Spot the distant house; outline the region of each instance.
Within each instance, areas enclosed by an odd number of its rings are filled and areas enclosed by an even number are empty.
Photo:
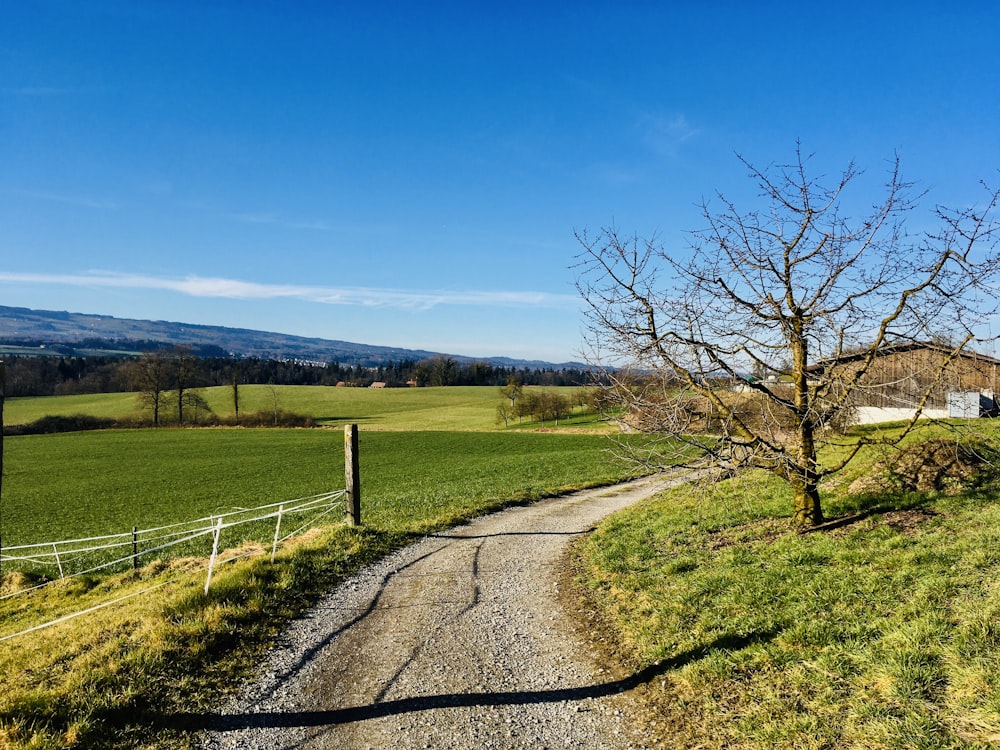
[[[868,423],[906,419],[911,417],[925,395],[929,394],[922,413],[929,418],[944,418],[950,416],[970,416],[968,404],[972,401],[980,405],[978,416],[995,414],[994,397],[1000,383],[1000,360],[970,350],[964,351],[948,363],[952,350],[948,347],[930,343],[909,342],[884,346],[877,350],[868,371],[858,382],[850,401],[860,423]],[[816,383],[827,383],[834,393],[841,383],[845,384],[853,379],[868,356],[867,351],[818,362],[809,369]],[[957,404],[961,405],[962,413],[954,413]]]

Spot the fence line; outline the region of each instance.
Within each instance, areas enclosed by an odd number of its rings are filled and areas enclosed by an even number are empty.
[[[344,489],[287,501],[231,511],[213,516],[141,530],[55,542],[44,542],[5,548],[0,555],[0,564],[15,561],[32,565],[59,569],[60,578],[81,576],[132,562],[136,564],[138,559],[209,535],[216,535],[214,544],[218,545],[218,536],[224,530],[271,519],[277,519],[272,550],[272,559],[277,546],[337,510],[347,511],[339,501],[347,494]],[[89,556],[121,548],[129,547],[129,553],[66,573],[66,568],[86,561]],[[280,521],[291,514],[314,513],[294,531],[279,538]],[[0,601],[24,594],[54,583],[51,579],[37,585],[0,596]],[[59,550],[60,545],[73,545],[68,549]],[[153,546],[139,547],[140,542],[147,545],[152,542]],[[88,542],[100,542],[90,546],[83,546]],[[21,553],[12,556],[11,550]]]
[[[289,509],[286,503],[274,503],[250,510],[260,510],[278,507],[278,511],[224,524],[223,517],[237,515],[232,513],[215,516],[215,525],[199,529],[180,540],[142,551],[138,554],[148,554],[209,533],[214,535],[212,555],[207,566],[205,593],[209,591],[212,573],[214,568],[255,554],[255,550],[247,551],[218,559],[218,543],[222,530],[270,518],[278,518],[271,559],[273,563],[275,547],[316,523],[320,519],[340,510],[346,513],[350,510],[335,502],[345,496],[346,492],[342,490],[309,497],[303,504]],[[0,642],[38,631],[105,608],[175,582],[182,576],[174,576],[169,579],[121,597],[28,628],[16,633],[0,636]],[[281,517],[301,510],[321,510],[318,514],[310,518],[295,530],[279,538],[278,531]],[[130,555],[87,570],[74,573],[71,577],[83,575],[129,561],[134,556]],[[2,596],[0,600],[6,599],[40,589],[56,582],[52,580]],[[22,545],[22,547],[41,547],[52,543],[41,543],[37,545]],[[118,535],[106,535],[100,539],[111,538]],[[87,540],[70,540],[78,542]]]
[[[199,519],[140,530],[134,526],[130,532],[84,538],[5,547],[0,544],[0,571],[4,561],[29,563],[34,566],[56,566],[61,580],[66,577],[64,565],[82,561],[87,556],[131,545],[131,554],[98,564],[84,570],[71,572],[70,577],[80,576],[131,562],[137,570],[139,557],[192,541],[206,534],[213,534],[212,552],[209,560],[204,593],[209,593],[213,567],[256,554],[254,549],[217,560],[222,530],[276,518],[270,559],[273,564],[278,545],[303,531],[340,508],[351,526],[360,524],[360,483],[358,467],[358,440],[357,425],[345,425],[345,489],[249,508],[242,508]],[[0,636],[0,643],[94,612],[173,583],[183,577],[178,574],[156,584],[103,603],[28,628],[17,633]],[[282,520],[286,515],[317,512],[291,533],[279,538]],[[36,585],[0,596],[0,601],[41,589],[52,584],[53,580],[46,580]],[[0,428],[3,422],[4,370],[0,360]],[[140,535],[146,544],[155,543],[152,547],[139,550]],[[3,461],[2,433],[0,429],[0,469]],[[60,553],[60,545],[71,548]],[[338,506],[337,500],[345,500],[344,504]]]
[[[41,630],[46,628],[105,608],[129,599],[149,592],[167,585],[174,581],[165,581],[136,592],[131,593],[113,600],[96,605],[87,609],[72,613],[48,622],[42,623],[19,632],[0,637],[0,642],[6,641],[17,637]]]
[[[189,526],[195,524],[206,523],[213,527],[217,519],[240,515],[249,512],[255,512],[301,502],[305,505],[312,501],[321,503],[331,499],[345,494],[346,490],[338,490],[332,492],[320,493],[291,500],[280,501],[251,508],[242,508],[193,520],[178,522],[162,526],[139,530],[140,534],[157,532]],[[53,542],[49,541],[23,545],[5,546],[3,552],[49,546],[53,544],[76,544],[80,543],[125,538],[131,539],[132,532],[111,534]]]

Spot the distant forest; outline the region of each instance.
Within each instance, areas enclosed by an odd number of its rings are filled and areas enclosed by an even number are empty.
[[[378,366],[342,365],[336,362],[321,364],[308,362],[214,356],[200,356],[197,349],[172,348],[158,352],[165,355],[184,354],[191,370],[186,372],[186,387],[191,388],[230,385],[235,381],[242,384],[309,385],[368,387],[375,383],[383,383],[385,387],[477,385],[482,386],[503,386],[513,381],[526,385],[581,386],[593,383],[593,373],[580,369],[554,369],[505,367],[485,362],[461,362],[451,357],[443,356],[428,359],[391,361]],[[13,397],[62,395],[137,391],[132,374],[136,357],[108,356],[77,356],[52,354],[44,355],[3,355],[6,366],[6,396]]]

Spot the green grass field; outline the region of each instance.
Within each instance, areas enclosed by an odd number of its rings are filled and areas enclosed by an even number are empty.
[[[605,643],[614,643],[627,662],[656,676],[643,687],[655,707],[656,731],[666,746],[718,748],[980,748],[1000,746],[1000,509],[995,478],[976,486],[950,485],[948,491],[852,493],[852,480],[883,474],[872,453],[823,489],[828,517],[857,515],[841,527],[803,534],[791,528],[788,490],[771,478],[751,474],[733,481],[679,488],[610,519],[576,549],[575,564]],[[628,468],[614,461],[601,434],[494,428],[496,389],[416,389],[409,391],[278,389],[281,408],[360,425],[364,527],[332,526],[293,542],[272,563],[263,554],[221,567],[207,596],[201,560],[178,560],[127,573],[68,580],[26,597],[0,603],[0,636],[156,585],[156,591],[0,646],[5,688],[0,694],[0,748],[191,748],[191,735],[161,720],[164,714],[216,708],[220,689],[247,675],[283,624],[350,572],[418,535],[512,502],[624,477]],[[165,522],[320,492],[343,484],[343,431],[212,428],[118,430],[5,439],[3,527],[4,544],[127,529],[148,517]],[[275,394],[263,387],[252,394],[264,409]],[[991,424],[984,421],[981,438],[1000,446]],[[16,588],[19,574],[8,572],[3,585]],[[451,429],[422,431],[429,424],[447,424]]]
[[[321,424],[334,425],[353,423],[368,429],[413,431],[439,430],[488,431],[496,429],[496,408],[501,399],[497,388],[469,386],[393,389],[341,388],[317,386],[284,386],[246,385],[239,388],[241,413],[274,411],[275,406],[283,411],[312,416]],[[4,422],[9,425],[26,424],[47,416],[68,416],[80,414],[105,418],[127,419],[143,415],[136,393],[105,394],[7,399],[4,411]],[[198,390],[214,413],[223,418],[230,418],[234,413],[231,387],[212,387]],[[566,387],[549,389],[571,396],[579,389]]]
[[[605,437],[588,432],[497,430],[492,422],[499,397],[495,388],[386,390],[245,387],[242,410],[268,409],[276,395],[281,409],[312,414],[328,422],[359,423],[363,527],[351,529],[337,522],[290,541],[272,564],[264,551],[270,527],[248,546],[242,536],[222,539],[222,547],[254,550],[258,553],[218,568],[208,595],[203,592],[206,549],[189,558],[145,563],[140,571],[76,577],[0,602],[0,638],[93,607],[114,606],[0,643],[0,668],[6,679],[0,695],[0,748],[75,748],[191,747],[192,734],[162,724],[162,712],[215,708],[222,690],[248,674],[280,629],[344,576],[420,535],[510,504],[626,478],[631,471],[611,457]],[[6,438],[1,535],[6,545],[94,535],[198,518],[238,507],[261,505],[344,487],[342,429],[113,429],[109,430]],[[135,396],[114,396],[18,400],[7,403],[14,420],[32,421],[48,414],[88,413],[118,418],[128,414]],[[38,579],[7,566],[0,595],[36,583]],[[224,401],[228,389],[218,389],[205,395]]]
[[[840,528],[800,535],[790,527],[791,493],[775,479],[751,475],[702,493],[683,488],[609,519],[577,550],[580,576],[613,639],[639,668],[650,667],[657,673],[647,688],[659,709],[656,718],[676,747],[805,748],[980,748],[1000,746],[1000,505],[995,484],[946,493],[851,495],[846,479],[828,489],[826,504],[830,517],[860,515]],[[848,479],[880,472],[869,460],[854,467]]]
[[[213,428],[115,430],[6,438],[1,535],[6,546],[122,532],[200,518],[241,507],[252,507],[344,488],[343,431],[316,429],[281,430]],[[613,482],[626,472],[607,452],[605,439],[598,435],[508,432],[496,433],[361,431],[360,444],[363,509],[366,525],[388,531],[413,530],[423,525],[436,526],[503,502],[538,497],[568,488]]]
[[[9,425],[26,424],[50,415],[65,416],[80,414],[103,418],[120,418],[132,415],[137,409],[136,394],[112,393],[110,394],[90,394],[70,396],[7,398],[4,404],[4,424]]]

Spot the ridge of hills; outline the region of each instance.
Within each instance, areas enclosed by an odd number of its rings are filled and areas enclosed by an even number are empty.
[[[558,363],[502,357],[471,357],[423,350],[365,344],[230,327],[120,318],[111,316],[0,306],[0,352],[21,355],[50,353],[71,356],[101,355],[106,356],[126,356],[138,354],[152,343],[189,346],[203,356],[292,360],[322,363],[337,362],[346,365],[375,366],[391,361],[416,360],[446,356],[461,362],[481,361],[501,366],[586,369],[585,365],[576,362]]]

